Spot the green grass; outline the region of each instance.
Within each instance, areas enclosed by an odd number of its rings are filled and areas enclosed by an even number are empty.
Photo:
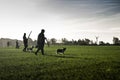
[[[44,57],[41,53],[38,53],[37,57],[34,53],[28,53],[22,52],[22,49],[6,48],[0,48],[0,80],[120,80],[120,46],[64,46],[64,47],[67,47],[67,49],[64,55],[60,54],[57,55],[56,53],[56,49],[59,48],[63,47],[63,44],[59,46],[51,46],[49,47],[45,46],[45,53]]]

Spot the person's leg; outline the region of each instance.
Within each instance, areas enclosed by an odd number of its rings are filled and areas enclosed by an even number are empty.
[[[40,47],[38,47],[37,52],[36,50],[35,55],[37,55],[38,51],[39,53]]]
[[[41,48],[41,52],[43,56],[44,54],[44,48]]]
[[[25,53],[25,48],[23,50]]]
[[[25,44],[24,45],[23,51],[25,52],[26,51]]]
[[[26,51],[28,46],[26,43],[24,50]]]

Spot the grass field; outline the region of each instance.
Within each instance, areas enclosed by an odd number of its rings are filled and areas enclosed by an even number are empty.
[[[120,46],[63,46],[67,48],[67,49],[64,55],[60,54],[54,54],[56,53],[56,49],[59,48],[63,47],[62,45],[60,46],[51,46],[49,47],[45,46],[45,55],[41,55],[41,53],[40,52],[37,56],[33,53],[26,52],[22,52],[22,49],[8,48],[0,48],[0,80],[120,80]]]

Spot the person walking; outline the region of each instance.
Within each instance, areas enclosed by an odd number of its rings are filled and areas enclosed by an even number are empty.
[[[16,49],[19,49],[19,43],[17,39],[16,42]]]
[[[43,56],[44,54],[44,46],[46,37],[44,36],[45,30],[43,29],[42,28],[41,33],[39,33],[37,40],[37,51],[35,53],[36,56],[40,49]]]
[[[23,36],[23,40],[24,48],[23,50],[25,53],[28,46],[28,38],[26,37],[26,33],[25,32]]]

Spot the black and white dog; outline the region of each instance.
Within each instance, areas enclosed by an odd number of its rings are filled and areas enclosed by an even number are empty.
[[[27,48],[27,51],[31,53],[32,51],[33,53],[33,50],[34,46],[33,46],[29,48]]]
[[[57,49],[57,53],[55,54],[64,54],[64,53],[66,50],[66,48],[62,48],[64,49]]]

